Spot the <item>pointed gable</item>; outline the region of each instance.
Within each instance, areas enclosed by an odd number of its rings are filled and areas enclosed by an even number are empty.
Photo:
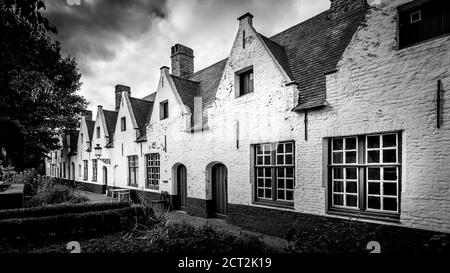
[[[326,79],[325,74],[334,71],[346,48],[350,42],[358,27],[365,20],[365,15],[368,9],[367,7],[351,12],[344,16],[331,19],[331,10],[326,11],[271,37],[270,40],[278,44],[284,48],[287,58],[288,66],[298,86],[299,92],[299,105],[293,110],[301,110],[319,106],[324,104],[326,95]],[[287,65],[280,61],[282,67]]]
[[[95,121],[91,120],[86,120],[86,124],[89,138],[89,141],[92,141],[95,124]]]
[[[154,102],[141,99],[130,97],[129,98],[129,99],[134,116],[141,136],[146,134],[146,125],[150,111],[151,112],[153,108],[153,103]]]
[[[111,142],[115,131],[116,124],[117,122],[118,112],[114,111],[107,110],[103,110],[106,126],[110,140]]]

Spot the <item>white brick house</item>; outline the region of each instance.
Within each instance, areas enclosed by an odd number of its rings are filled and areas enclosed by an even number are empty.
[[[247,221],[270,224],[271,219],[281,218],[288,214],[341,218],[351,217],[360,220],[450,233],[450,116],[448,87],[450,83],[450,10],[448,4],[433,0],[423,1],[399,0],[393,1],[333,0],[329,10],[269,38],[259,33],[249,13],[239,18],[239,27],[228,58],[194,73],[194,53],[190,48],[177,44],[171,48],[172,71],[162,66],[156,92],[142,99],[131,98],[129,89],[119,92],[116,85],[116,104],[114,125],[107,125],[101,107],[94,125],[85,118],[81,120],[80,135],[89,136],[93,144],[89,153],[85,142],[79,141],[75,167],[85,164],[83,160],[95,159],[92,148],[98,144],[103,147],[102,157],[110,160],[109,165],[99,160],[97,170],[106,167],[108,186],[133,189],[155,200],[163,190],[173,197],[173,207],[201,217],[227,217],[236,223]],[[446,17],[435,31],[424,31],[420,24],[431,24],[436,16]],[[85,182],[78,172],[75,176],[76,181],[92,183],[92,163],[88,160],[88,178]],[[103,186],[105,180],[98,175],[96,183]],[[95,137],[98,126],[100,138]]]

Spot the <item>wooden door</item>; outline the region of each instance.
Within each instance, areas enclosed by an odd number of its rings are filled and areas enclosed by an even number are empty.
[[[225,165],[221,164],[218,164],[212,167],[212,201],[214,209],[214,214],[219,217],[227,215],[227,169]]]
[[[177,182],[178,196],[178,200],[177,209],[180,209],[185,210],[187,205],[186,206],[187,192],[187,171],[185,166],[184,165],[180,165],[177,169]]]

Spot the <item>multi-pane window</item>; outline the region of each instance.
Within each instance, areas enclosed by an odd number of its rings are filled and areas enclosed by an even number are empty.
[[[128,156],[128,184],[134,186],[138,185],[137,184],[138,163],[138,156],[136,155],[131,155],[133,156]]]
[[[126,131],[126,117],[121,117],[121,131]]]
[[[83,160],[84,167],[84,171],[83,169],[84,173],[83,180],[86,180],[84,181],[88,180],[88,160]]]
[[[284,142],[282,143],[271,143],[255,145],[255,197],[256,201],[265,201],[292,204],[293,200],[294,186],[295,182],[294,181],[294,142]]]
[[[331,184],[329,188],[331,208],[352,209],[367,212],[399,212],[400,173],[401,169],[400,158],[400,133],[387,133],[371,135],[334,138],[330,140],[330,182]]]
[[[169,117],[169,107],[167,99],[166,101],[161,102],[160,105],[160,118],[161,120],[165,119]]]
[[[399,34],[400,48],[403,48],[413,44],[446,34],[450,34],[450,1],[428,0],[423,0],[421,1],[415,1],[399,7]]]
[[[160,155],[157,153],[154,153],[146,155],[146,187],[150,188],[154,187],[152,188],[158,187],[160,178]]]
[[[92,162],[92,172],[93,170],[92,177],[92,181],[97,181],[98,166],[98,162],[97,159],[93,159]]]
[[[249,69],[251,70],[248,70],[239,74],[239,96],[240,96],[253,92],[254,88],[253,81],[253,69]]]

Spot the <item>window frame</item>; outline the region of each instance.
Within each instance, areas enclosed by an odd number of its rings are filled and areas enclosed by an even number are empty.
[[[93,182],[97,182],[98,170],[98,160],[96,159],[92,159],[92,180]]]
[[[127,156],[128,178],[128,186],[137,187],[138,185],[138,180],[139,162],[139,157],[136,155],[129,155],[131,156]],[[131,177],[132,171],[133,169],[134,178],[134,182],[136,183],[131,183],[132,181]],[[131,159],[134,158],[134,161],[132,162],[136,163],[132,166],[131,165]]]
[[[397,25],[397,32],[398,50],[404,49],[410,47],[420,44],[449,35],[450,35],[450,29],[446,31],[442,29],[444,26],[442,22],[443,20],[442,16],[445,12],[439,13],[440,19],[436,19],[436,22],[439,22],[439,28],[434,36],[424,37],[420,37],[413,41],[405,40],[407,36],[404,36],[403,32],[412,32],[410,24],[416,26],[422,23],[427,20],[431,16],[423,12],[424,8],[429,10],[430,6],[428,6],[431,2],[435,2],[434,5],[438,5],[441,4],[437,1],[431,0],[417,0],[412,2],[404,4],[398,7],[397,8],[397,16],[398,20]],[[412,15],[417,13],[420,15],[418,20],[412,21]],[[426,36],[423,32],[421,35]],[[450,21],[450,18],[446,19]],[[413,32],[417,33],[417,30]],[[411,37],[408,39],[412,39]]]
[[[253,160],[252,164],[253,176],[254,176],[253,181],[254,184],[252,188],[253,194],[252,200],[254,204],[269,205],[269,206],[282,207],[293,209],[295,197],[296,175],[295,141],[289,139],[288,141],[268,142],[252,144]],[[293,185],[292,190],[292,200],[282,200],[278,199],[278,168],[292,168],[292,181]],[[258,169],[263,168],[265,174],[265,169],[271,169],[271,198],[269,199],[258,197]],[[292,164],[278,164],[277,153],[278,144],[292,144]],[[263,165],[258,165],[258,159],[257,146],[270,145],[270,164],[266,166],[263,158]],[[285,151],[282,153],[284,162],[286,153]],[[284,191],[286,195],[286,184],[284,184]]]
[[[169,117],[169,105],[168,100],[165,100],[160,102],[160,120],[168,119]]]
[[[327,138],[328,143],[327,164],[327,213],[336,214],[354,214],[352,215],[377,219],[397,221],[400,217],[401,212],[402,164],[402,131],[388,131],[390,132],[373,133],[369,134],[332,137]],[[380,210],[376,209],[370,209],[368,206],[368,199],[370,195],[374,196],[374,194],[369,194],[369,184],[368,173],[370,168],[380,168],[380,175],[384,168],[396,168],[397,177],[396,182],[397,186],[396,191],[397,207],[397,211],[385,210],[384,211],[380,200]],[[357,168],[357,192],[358,194],[357,207],[336,206],[333,202],[334,186],[334,168]],[[332,143],[334,139],[348,138],[357,137],[357,143],[356,145],[358,152],[356,164],[333,164],[333,148]],[[383,147],[383,135],[396,135],[396,163],[386,163],[382,162],[382,152],[385,148],[387,150],[393,147]],[[367,139],[372,136],[379,136],[379,142],[380,155],[378,163],[368,163],[368,143]],[[384,195],[382,185],[380,184],[379,195],[382,200]],[[379,183],[385,183],[381,178]],[[394,183],[388,181],[387,183]]]
[[[88,160],[83,160],[83,180],[86,181],[88,180]]]
[[[160,164],[161,158],[159,153],[150,153],[145,155],[145,172],[146,174],[145,187],[149,189],[159,189],[159,183],[161,179],[161,169],[160,171],[161,162]],[[156,165],[150,165],[151,161],[152,162]]]
[[[100,126],[97,126],[96,129],[96,138],[99,139],[100,137]]]
[[[120,118],[121,124],[121,132],[127,131],[126,130],[126,117],[124,116]]]

